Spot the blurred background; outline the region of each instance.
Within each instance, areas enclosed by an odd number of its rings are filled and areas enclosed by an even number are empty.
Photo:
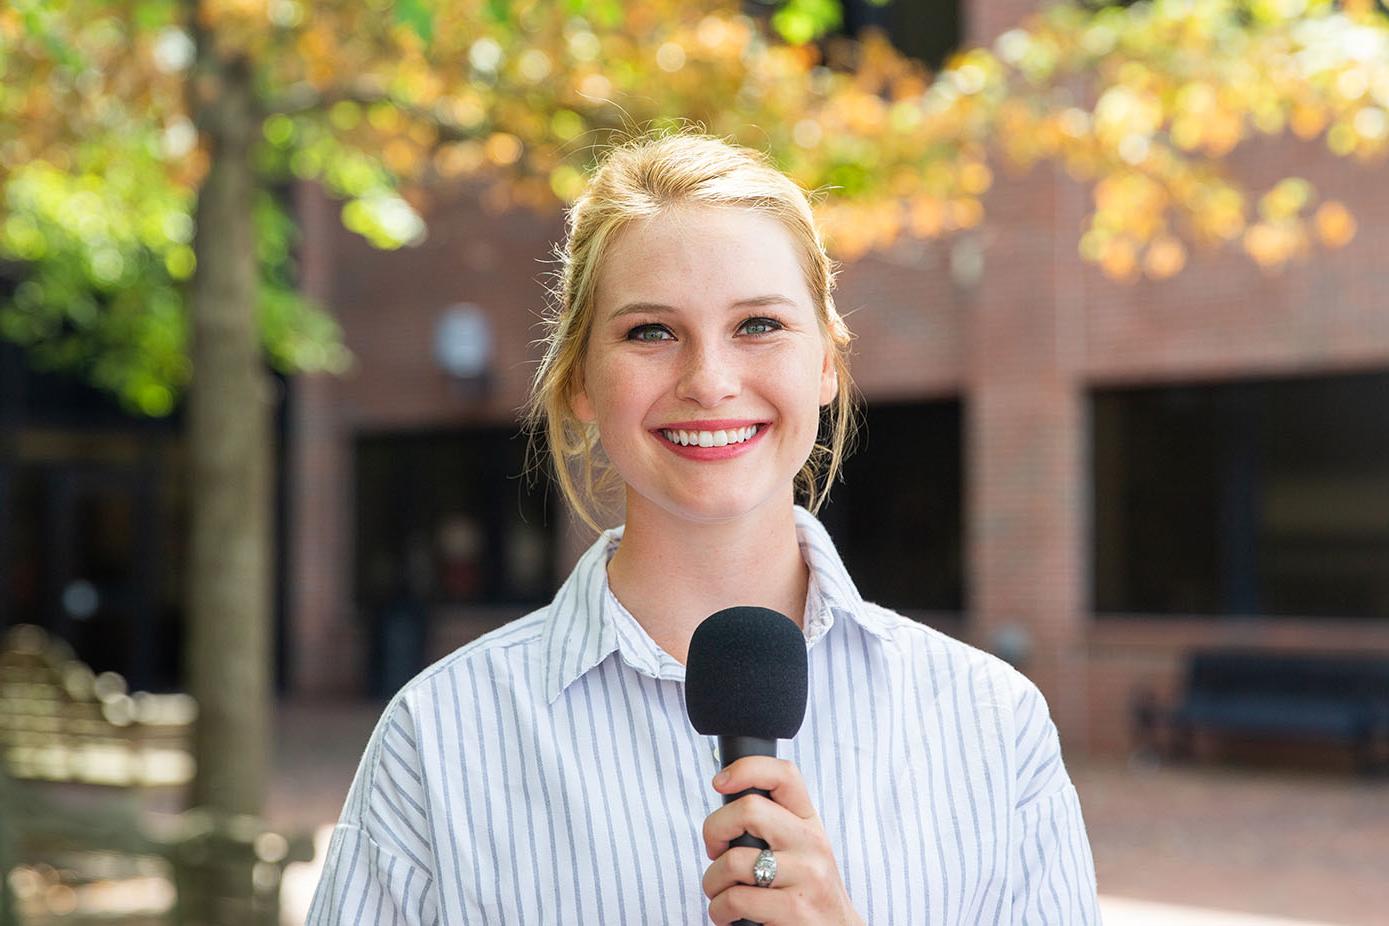
[[[546,602],[590,539],[543,477],[531,481],[517,412],[526,399],[566,204],[613,133],[694,122],[764,150],[813,190],[840,273],[837,304],[856,336],[853,369],[864,400],[861,442],[822,514],[864,596],[1004,657],[1035,679],[1048,699],[1085,812],[1110,924],[1389,924],[1389,321],[1384,254],[1389,251],[1389,16],[1376,4],[1204,0],[1041,7],[1027,0],[918,0],[703,4],[334,2],[27,2],[0,17],[0,632],[0,734],[5,751],[0,842],[8,889],[0,922],[172,922],[174,901],[214,922],[302,922],[327,834],[383,702],[427,663]]]

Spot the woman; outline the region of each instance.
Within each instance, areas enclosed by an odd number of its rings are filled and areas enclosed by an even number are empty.
[[[602,532],[549,605],[462,648],[413,680],[391,702],[371,739],[334,835],[309,923],[615,923],[931,924],[1098,922],[1093,866],[1076,793],[1062,764],[1055,727],[1037,688],[1004,662],[862,599],[814,512],[840,466],[850,425],[849,334],[833,305],[833,272],[802,189],[754,152],[700,135],[644,137],[610,151],[571,211],[545,357],[536,376],[529,419],[546,436],[560,486],[572,507],[596,530],[595,502],[616,487],[625,499],[625,526]],[[768,606],[798,621],[807,639],[810,693],[804,725],[779,758],[744,758],[720,775],[714,739],[694,733],[683,713],[684,660],[693,630],[706,616],[731,605]],[[768,841],[777,866],[769,884],[755,849],[728,846],[744,830]],[[749,788],[771,791],[722,805],[721,795]]]

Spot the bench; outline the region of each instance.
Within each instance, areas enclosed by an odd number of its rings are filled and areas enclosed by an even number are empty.
[[[256,868],[257,891],[242,922],[276,922],[279,879],[286,863],[311,859],[312,847],[306,836],[288,840],[251,817],[221,817],[183,807],[183,793],[196,771],[191,746],[197,711],[194,700],[183,694],[128,693],[124,680],[115,673],[94,674],[65,644],[32,625],[16,625],[0,640],[0,926],[12,926],[28,913],[43,917],[46,898],[59,897],[64,904],[114,883],[144,877],[167,885],[176,922],[186,899],[208,879],[208,870],[229,863]],[[134,914],[136,921],[148,922],[148,915]]]
[[[1389,657],[1349,653],[1298,653],[1244,649],[1199,650],[1189,656],[1180,703],[1169,709],[1163,708],[1149,692],[1135,699],[1134,716],[1141,748],[1156,753],[1161,728],[1168,730],[1168,754],[1191,755],[1196,732],[1280,740],[1309,739],[1339,742],[1351,748],[1357,770],[1370,773],[1389,764]]]

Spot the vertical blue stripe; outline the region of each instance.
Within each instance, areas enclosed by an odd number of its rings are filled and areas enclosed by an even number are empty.
[[[592,699],[595,678],[604,691],[601,716],[606,722],[606,737],[595,735],[590,741],[594,761],[593,774],[609,785],[602,792],[605,814],[608,821],[612,855],[609,860],[613,874],[620,880],[621,871],[630,870],[636,883],[639,909],[650,910],[646,890],[648,878],[641,869],[640,856],[635,847],[636,834],[633,828],[628,828],[627,838],[621,839],[616,836],[618,819],[628,819],[629,797],[612,784],[625,780],[631,783],[632,779],[619,765],[623,758],[632,758],[632,753],[628,748],[618,752],[620,742],[614,718],[612,702],[606,696],[608,692],[607,671],[621,671],[621,659],[607,660],[595,673],[584,678],[583,691],[587,709],[594,722],[596,735],[600,712],[594,709]],[[611,769],[604,769],[603,755],[599,748],[600,739],[613,749]],[[618,890],[620,904],[624,891]],[[626,864],[629,857],[632,863],[629,870]]]
[[[864,658],[859,662],[867,706],[868,728],[871,738],[869,752],[871,772],[868,778],[872,786],[870,791],[874,796],[873,807],[880,812],[877,797],[884,782],[881,765],[882,752],[879,731],[878,715],[875,702],[881,691],[890,708],[894,695],[890,690],[884,690],[878,685],[876,665],[882,662],[869,647],[868,635],[856,627],[855,632],[863,645],[859,648]],[[878,815],[876,840],[881,850],[881,886],[890,899],[887,917],[888,924],[896,922],[896,912],[905,908],[898,903],[896,896],[891,893],[894,884],[904,884],[907,879],[901,873],[894,870],[888,844],[888,830]],[[894,820],[902,822],[900,802],[896,786],[888,786],[893,802]],[[854,684],[850,685],[851,715],[860,716],[853,699]],[[888,731],[889,746],[893,727],[889,722]]]
[[[900,745],[894,749],[890,736],[889,748],[892,752],[888,768],[905,770],[905,776],[910,792],[910,813],[896,806],[897,818],[901,822],[904,841],[906,836],[905,819],[910,818],[915,828],[917,840],[904,855],[905,862],[915,862],[920,876],[916,878],[907,877],[907,911],[929,911],[931,901],[927,865],[926,840],[923,825],[922,803],[917,785],[916,764],[911,746],[917,739],[907,727],[908,703],[905,688],[914,675],[906,650],[894,648],[898,655],[897,665],[901,691],[889,681],[889,725],[891,732],[901,738]],[[917,902],[912,888],[919,885],[923,891],[922,899]],[[894,800],[898,797],[899,788],[893,787]],[[866,634],[863,639],[866,647],[869,641]]]
[[[478,672],[469,672],[467,677],[474,719],[474,731],[477,737],[475,753],[481,761],[470,762],[477,768],[482,780],[482,814],[488,818],[488,848],[493,851],[488,860],[492,869],[487,883],[478,878],[478,914],[484,922],[488,922],[488,900],[502,889],[499,866],[502,858],[506,858],[511,867],[511,886],[519,887],[521,876],[517,869],[517,854],[514,842],[505,854],[499,854],[497,847],[497,826],[492,817],[492,806],[497,802],[489,799],[492,789],[492,776],[488,775],[488,767],[494,754],[501,760],[501,787],[506,787],[506,753],[499,743],[489,743],[483,737],[482,705],[478,693]],[[470,775],[463,778],[463,804],[468,816],[468,830],[476,835],[476,830],[472,828],[472,788],[474,777]],[[468,742],[463,733],[463,710],[459,707],[456,721],[458,726],[458,766],[468,768],[463,750]],[[471,861],[477,866],[481,853],[474,848]],[[507,816],[511,815],[511,801],[506,801]],[[508,836],[515,831],[507,826]],[[457,698],[457,688],[453,696]]]
[[[663,772],[651,698],[646,695],[647,688],[657,694],[663,682],[623,673],[619,676],[618,685],[623,690],[624,708],[632,723],[631,735],[634,745],[637,740],[634,711],[640,706],[645,717],[647,741],[650,745],[656,792],[660,797],[665,822],[678,819],[672,808],[669,787]],[[662,857],[655,844],[662,828],[669,837],[672,858],[678,857],[680,852],[678,828],[668,825],[657,825],[653,822],[650,831],[653,844],[653,860]],[[666,922],[672,922],[666,910],[667,894],[674,893],[679,897],[681,906],[681,921],[689,922],[690,914],[686,893],[672,892],[665,886],[664,872],[661,879],[662,909]],[[629,698],[627,690],[629,676],[636,688],[639,698],[635,704]],[[647,789],[642,788],[643,804],[647,802]],[[648,804],[647,809],[648,818],[653,816]],[[639,776],[645,778],[639,767]],[[664,867],[658,864],[658,872]],[[678,758],[673,752],[671,759]]]
[[[964,730],[965,725],[960,703],[960,685],[952,685],[950,689],[958,754],[963,779],[961,783],[967,797],[971,822],[975,832],[981,832],[981,824],[975,796],[975,788],[972,783],[975,779],[968,766],[971,754],[978,756],[978,751],[970,748],[965,739]],[[982,874],[984,870],[982,847],[979,840],[975,839],[973,843],[975,857],[974,861],[975,885],[965,910],[975,910],[979,895],[984,886]],[[966,690],[973,691],[973,665],[964,668]],[[987,763],[980,763],[987,784]],[[977,722],[978,710],[971,711]]]
[[[592,810],[593,801],[589,799],[586,786],[580,783],[579,789],[585,816],[584,830],[587,835],[588,847],[588,857],[594,859],[598,857],[595,836],[596,826]],[[562,752],[570,759],[577,754],[579,741],[573,709],[575,699],[567,696],[564,698],[570,737],[570,748]],[[606,906],[603,896],[603,879],[594,878],[596,896],[594,910],[589,915],[600,918]],[[573,768],[582,783],[587,777],[582,761],[575,761],[564,764],[563,768]],[[576,860],[581,857],[581,851],[574,838],[572,827],[569,831],[570,841],[570,858]],[[555,752],[560,752],[558,734],[556,729]],[[573,803],[571,799],[566,801],[567,808]],[[580,867],[576,864],[575,868],[576,874]]]
[[[923,764],[927,771],[926,796],[917,811],[927,821],[935,839],[935,851],[933,872],[936,876],[927,883],[936,890],[927,892],[940,898],[939,916],[928,917],[930,922],[949,922],[950,881],[946,863],[946,852],[941,837],[939,821],[935,812],[937,804],[935,792],[934,771],[936,764],[936,747],[929,745],[930,740],[923,736],[921,741],[925,754]],[[922,688],[915,673],[909,676],[914,691],[918,712],[918,719],[924,726],[927,709],[922,699]],[[944,684],[943,680],[936,671],[927,651],[925,661],[928,679],[933,685]],[[932,905],[931,910],[938,909]]]
[[[544,761],[547,757],[541,745],[539,733],[543,718],[537,715],[530,724],[531,738],[531,756],[529,765],[523,749],[521,774],[525,776],[531,768],[540,786],[545,811],[550,859],[548,870],[554,889],[553,915],[558,916],[564,908],[561,897],[561,868],[558,855],[558,842],[555,829],[555,807],[550,795]],[[536,687],[533,673],[537,661],[525,658],[522,663],[525,691],[533,695],[544,694]],[[521,741],[525,725],[519,697],[514,697],[511,703],[517,743]],[[580,908],[577,866],[569,866],[573,875],[575,894],[575,909]],[[570,828],[572,843],[572,825],[567,804],[565,808],[566,823]],[[533,872],[538,891],[541,883],[538,872]],[[537,910],[544,911],[544,905],[537,895]],[[532,856],[533,865],[537,864],[538,851]]]
[[[591,724],[589,742],[594,765],[591,769],[586,768],[579,748],[578,729],[574,722],[573,707],[574,698],[565,698],[570,711],[572,746],[579,775],[583,780],[596,779],[595,784],[601,788],[603,784],[603,774],[598,762],[595,716],[592,707],[590,691],[592,675],[588,674],[573,686],[584,694],[586,705],[586,714]],[[604,798],[604,820],[607,825],[609,842],[608,871],[612,876],[612,883],[621,922],[627,922],[624,894],[626,887],[620,875],[621,867],[618,863],[618,852],[613,830],[615,823],[605,792],[599,792]],[[590,799],[585,787],[586,809],[589,825],[591,858],[595,859],[595,866],[599,865],[597,851],[593,835],[594,816],[588,809],[597,803]],[[601,919],[607,912],[601,904],[595,915]],[[604,885],[605,879],[598,877],[597,884]],[[601,664],[597,668],[601,672]]]
[[[516,737],[509,737],[503,727],[504,712],[501,701],[502,684],[494,683],[491,687],[496,731],[496,752],[499,757],[503,790],[512,791],[510,786],[514,779],[507,760],[507,742],[514,742],[519,746],[521,731],[518,724]],[[535,851],[525,852],[529,857],[532,869],[532,887],[535,893],[535,909],[537,917],[544,906],[541,891],[540,871]],[[509,848],[513,877],[518,899],[515,912],[518,919],[526,919],[524,908],[519,899],[522,882],[517,864],[518,846],[513,843]],[[522,801],[526,815],[528,833],[535,834],[535,829],[529,787],[524,772],[524,761],[519,776],[522,786]],[[506,800],[507,832],[515,833],[512,802]],[[484,726],[476,685],[476,675],[472,675],[475,704],[479,704],[477,730],[482,731]],[[508,691],[513,702],[520,696],[516,691]]]
[[[465,832],[474,838],[478,832],[474,818],[469,789],[471,782],[471,771],[466,751],[467,742],[463,735],[462,722],[462,711],[458,688],[458,678],[450,676],[450,687],[453,699],[453,712],[456,735],[452,743],[457,769],[468,770],[459,778],[455,777],[463,798],[467,826]],[[446,779],[441,788],[444,794],[446,818],[438,823],[447,829],[453,854],[456,879],[455,886],[458,896],[458,910],[462,912],[467,910],[460,864],[459,844],[450,806],[450,783]],[[474,873],[474,881],[479,897],[483,896],[484,887],[480,864],[480,853],[475,846],[470,846]]]
[[[836,734],[845,729],[840,726],[837,705],[839,698],[834,686],[834,655],[836,647],[823,647],[825,654],[825,673],[830,692],[828,696],[830,728]],[[837,816],[839,824],[838,838],[834,844],[844,856],[840,862],[845,889],[850,894],[854,893],[851,872],[852,858],[846,850],[849,845],[846,814],[841,811]],[[833,757],[835,794],[845,795],[843,766],[840,744],[836,735],[830,739],[829,749]],[[833,630],[826,636],[837,635],[841,640],[846,630],[841,627],[837,634]],[[859,789],[854,788],[855,795]]]

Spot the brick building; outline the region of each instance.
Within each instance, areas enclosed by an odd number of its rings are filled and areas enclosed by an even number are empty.
[[[866,402],[867,438],[824,514],[867,595],[982,646],[1010,653],[1043,688],[1069,746],[1115,753],[1127,746],[1127,698],[1141,684],[1169,690],[1189,649],[1215,644],[1389,652],[1389,308],[1380,288],[1389,236],[1389,194],[1370,171],[1335,160],[1313,145],[1277,143],[1238,156],[1234,168],[1257,186],[1294,172],[1355,207],[1361,230],[1352,244],[1270,275],[1236,252],[1200,254],[1173,280],[1116,285],[1076,256],[1087,191],[1046,167],[1000,182],[989,198],[987,225],[970,237],[928,243],[906,240],[844,268],[837,300],[856,334],[855,375]],[[515,411],[525,399],[545,271],[561,220],[518,213],[488,216],[465,191],[437,203],[422,248],[379,254],[338,226],[333,205],[307,189],[302,198],[308,289],[334,308],[361,363],[348,378],[298,381],[291,394],[289,585],[294,688],[307,692],[360,691],[371,650],[371,550],[382,551],[383,574],[409,572],[411,558],[436,571],[428,609],[429,658],[544,600],[587,540],[553,507],[539,537],[511,538],[523,500]],[[473,303],[488,322],[493,352],[485,379],[451,378],[434,358],[441,319],[459,303]],[[528,594],[468,584],[469,571],[510,572],[483,550],[518,549],[534,581]],[[440,475],[467,472],[492,507],[437,488],[406,500]],[[389,520],[403,507],[418,513],[421,538]],[[438,591],[438,575],[461,574],[452,594]],[[394,494],[386,506],[368,496],[389,483]],[[476,469],[484,456],[508,462],[489,473]],[[925,536],[910,546],[893,537]]]
[[[857,336],[853,368],[866,404],[867,437],[822,514],[866,596],[1018,661],[1045,691],[1069,749],[1119,753],[1128,746],[1128,697],[1141,685],[1170,690],[1190,649],[1222,642],[1273,648],[1389,651],[1389,313],[1383,255],[1389,252],[1389,191],[1377,171],[1331,157],[1317,144],[1262,141],[1238,152],[1231,166],[1256,189],[1295,174],[1354,207],[1360,232],[1349,245],[1268,275],[1235,250],[1194,255],[1185,271],[1167,281],[1114,284],[1076,256],[1088,192],[1048,165],[995,183],[981,230],[941,242],[904,241],[845,267],[836,299]],[[425,661],[545,601],[588,540],[554,500],[524,487],[525,450],[516,423],[537,355],[532,343],[561,215],[487,214],[467,188],[441,194],[429,213],[429,239],[419,248],[380,253],[340,226],[335,205],[309,187],[298,190],[304,288],[338,315],[359,365],[345,377],[301,377],[289,383],[281,430],[280,647],[288,691],[337,697],[388,690]],[[166,428],[157,442],[112,437],[101,475],[72,477],[95,437],[20,404],[16,362],[0,365],[0,433],[18,464],[0,459],[0,509],[32,514],[0,520],[0,607],[25,587],[85,601],[65,576],[26,579],[46,541],[25,524],[69,524],[85,497],[109,498],[124,522],[168,525],[131,536],[176,538],[179,496],[157,500],[180,467],[178,448]],[[975,0],[964,8],[966,39],[985,42],[1017,21],[1031,4]],[[176,551],[153,548],[142,558],[164,577],[133,583],[177,617]],[[168,647],[149,677],[170,680],[176,647]],[[78,560],[89,534],[66,528]]]

